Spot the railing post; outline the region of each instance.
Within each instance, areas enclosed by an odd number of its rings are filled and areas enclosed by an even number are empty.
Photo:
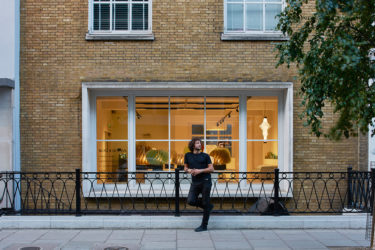
[[[80,169],[76,169],[76,180],[75,184],[76,190],[76,216],[81,216],[81,174]]]
[[[176,166],[175,171],[175,216],[178,217],[180,216],[180,201],[179,203],[180,197],[179,191],[180,187],[179,174],[179,170]]]
[[[352,167],[348,167],[347,170],[347,190],[348,198],[347,205],[349,209],[350,207],[351,209],[353,200],[352,193]]]
[[[279,170],[280,169],[276,168],[274,170],[274,212],[273,210],[275,216],[276,215],[279,213]]]
[[[371,190],[370,205],[371,213],[373,213],[374,198],[375,196],[374,194],[375,190],[375,168],[371,168]]]

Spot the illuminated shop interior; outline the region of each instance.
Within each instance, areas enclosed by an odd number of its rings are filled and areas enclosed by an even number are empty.
[[[240,108],[239,97],[142,97],[135,96],[134,110],[128,110],[128,97],[96,97],[96,130],[97,134],[96,143],[97,170],[101,172],[123,172],[128,170],[128,125],[131,120],[135,127],[135,140],[132,144],[135,148],[135,171],[174,171],[175,167],[183,168],[184,154],[188,152],[188,143],[192,137],[200,137],[204,144],[203,151],[209,154],[216,170],[225,171],[240,171],[239,152],[240,140],[246,140],[247,152],[246,172],[272,171],[278,164],[278,100],[276,96],[264,97],[249,96],[246,101],[247,111],[241,113],[246,115],[246,123],[240,126],[246,126],[247,138],[239,138],[240,121]],[[129,115],[133,115],[133,119],[129,119]]]

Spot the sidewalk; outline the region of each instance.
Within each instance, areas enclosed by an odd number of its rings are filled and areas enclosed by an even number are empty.
[[[356,230],[350,229],[310,229],[292,230],[288,229],[244,230],[211,230],[207,232],[197,233],[190,229],[152,229],[120,230],[86,229],[82,230],[46,229],[33,229],[9,230],[0,230],[0,249],[8,249],[17,250],[23,247],[39,247],[44,250],[49,249],[78,249],[82,250],[87,249],[114,250],[127,248],[132,250],[153,249],[177,249],[181,250],[194,249],[275,249],[279,250],[288,249],[364,249],[369,246],[369,241],[365,240],[365,229]]]

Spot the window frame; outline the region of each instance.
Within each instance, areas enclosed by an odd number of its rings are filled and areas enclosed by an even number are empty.
[[[89,0],[89,4],[88,27],[88,34],[93,35],[148,35],[152,34],[152,0],[148,0],[148,29],[146,30],[132,30],[132,11],[131,13],[133,3],[144,3],[142,4],[146,3],[142,1],[132,0],[122,1],[108,0],[108,4],[110,5],[110,29],[108,30],[94,30],[93,26],[94,24],[93,18],[94,12],[94,0]],[[120,30],[122,31],[114,30],[112,28],[112,7],[113,3],[125,3],[126,1],[129,5],[128,14],[129,12],[129,21],[128,25],[129,29],[127,30]]]
[[[263,21],[263,29],[258,31],[247,31],[246,28],[246,19],[247,21],[246,8],[247,0],[238,0],[234,2],[228,2],[231,4],[243,4],[244,8],[243,9],[243,30],[241,31],[229,31],[227,28],[227,12],[228,0],[224,0],[224,35],[278,35],[278,36],[282,35],[282,31],[272,30],[265,30],[265,8],[263,5],[263,11],[262,15]],[[265,0],[257,0],[259,1],[250,2],[248,3],[255,4],[280,4],[277,2],[265,2]],[[281,13],[285,8],[286,4],[286,0],[281,0]],[[225,40],[227,39],[222,39]]]
[[[128,100],[128,165],[129,171],[134,171],[136,166],[135,137],[135,126],[130,125],[135,123],[135,96],[202,96],[202,92],[206,96],[240,96],[239,138],[244,138],[239,140],[239,172],[247,172],[247,96],[278,96],[278,166],[280,171],[291,172],[293,168],[293,84],[289,82],[265,83],[217,83],[213,82],[209,83],[189,83],[185,82],[179,83],[175,82],[155,83],[97,83],[82,83],[82,170],[85,172],[97,172],[96,157],[96,98],[99,96],[127,96]],[[123,184],[117,183],[117,187],[125,189],[128,185],[136,188],[138,184],[134,183]],[[89,196],[88,191],[90,188],[88,183],[83,185],[84,195]],[[280,185],[281,192],[286,193],[288,186]],[[185,184],[180,184],[183,190],[188,189],[189,185]],[[102,185],[96,184],[94,188],[100,190]],[[110,188],[113,184],[105,184]],[[272,186],[268,187],[272,192]],[[236,183],[233,188],[238,187]],[[251,184],[255,186],[258,184]]]

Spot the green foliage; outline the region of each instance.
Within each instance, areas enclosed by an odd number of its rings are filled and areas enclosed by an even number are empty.
[[[369,79],[375,78],[375,62],[370,60],[369,54],[371,49],[375,47],[375,0],[287,0],[287,7],[279,16],[278,29],[291,38],[287,41],[276,45],[278,61],[277,66],[285,64],[289,67],[292,63],[297,66],[303,100],[304,110],[300,117],[306,118],[305,125],[310,126],[312,133],[319,137],[323,134],[331,139],[339,140],[344,134],[346,138],[357,135],[359,130],[363,133],[368,132],[368,124],[372,124],[372,119],[375,115],[375,84],[369,84]],[[328,103],[332,103],[333,111],[338,114],[338,121],[330,129],[328,133],[322,133],[322,127],[323,107]],[[306,13],[308,3],[315,3],[316,10],[313,14]]]
[[[151,150],[150,150],[146,153],[146,157],[147,161],[150,165],[160,165],[167,164],[168,162],[168,154],[166,151],[153,149]]]

